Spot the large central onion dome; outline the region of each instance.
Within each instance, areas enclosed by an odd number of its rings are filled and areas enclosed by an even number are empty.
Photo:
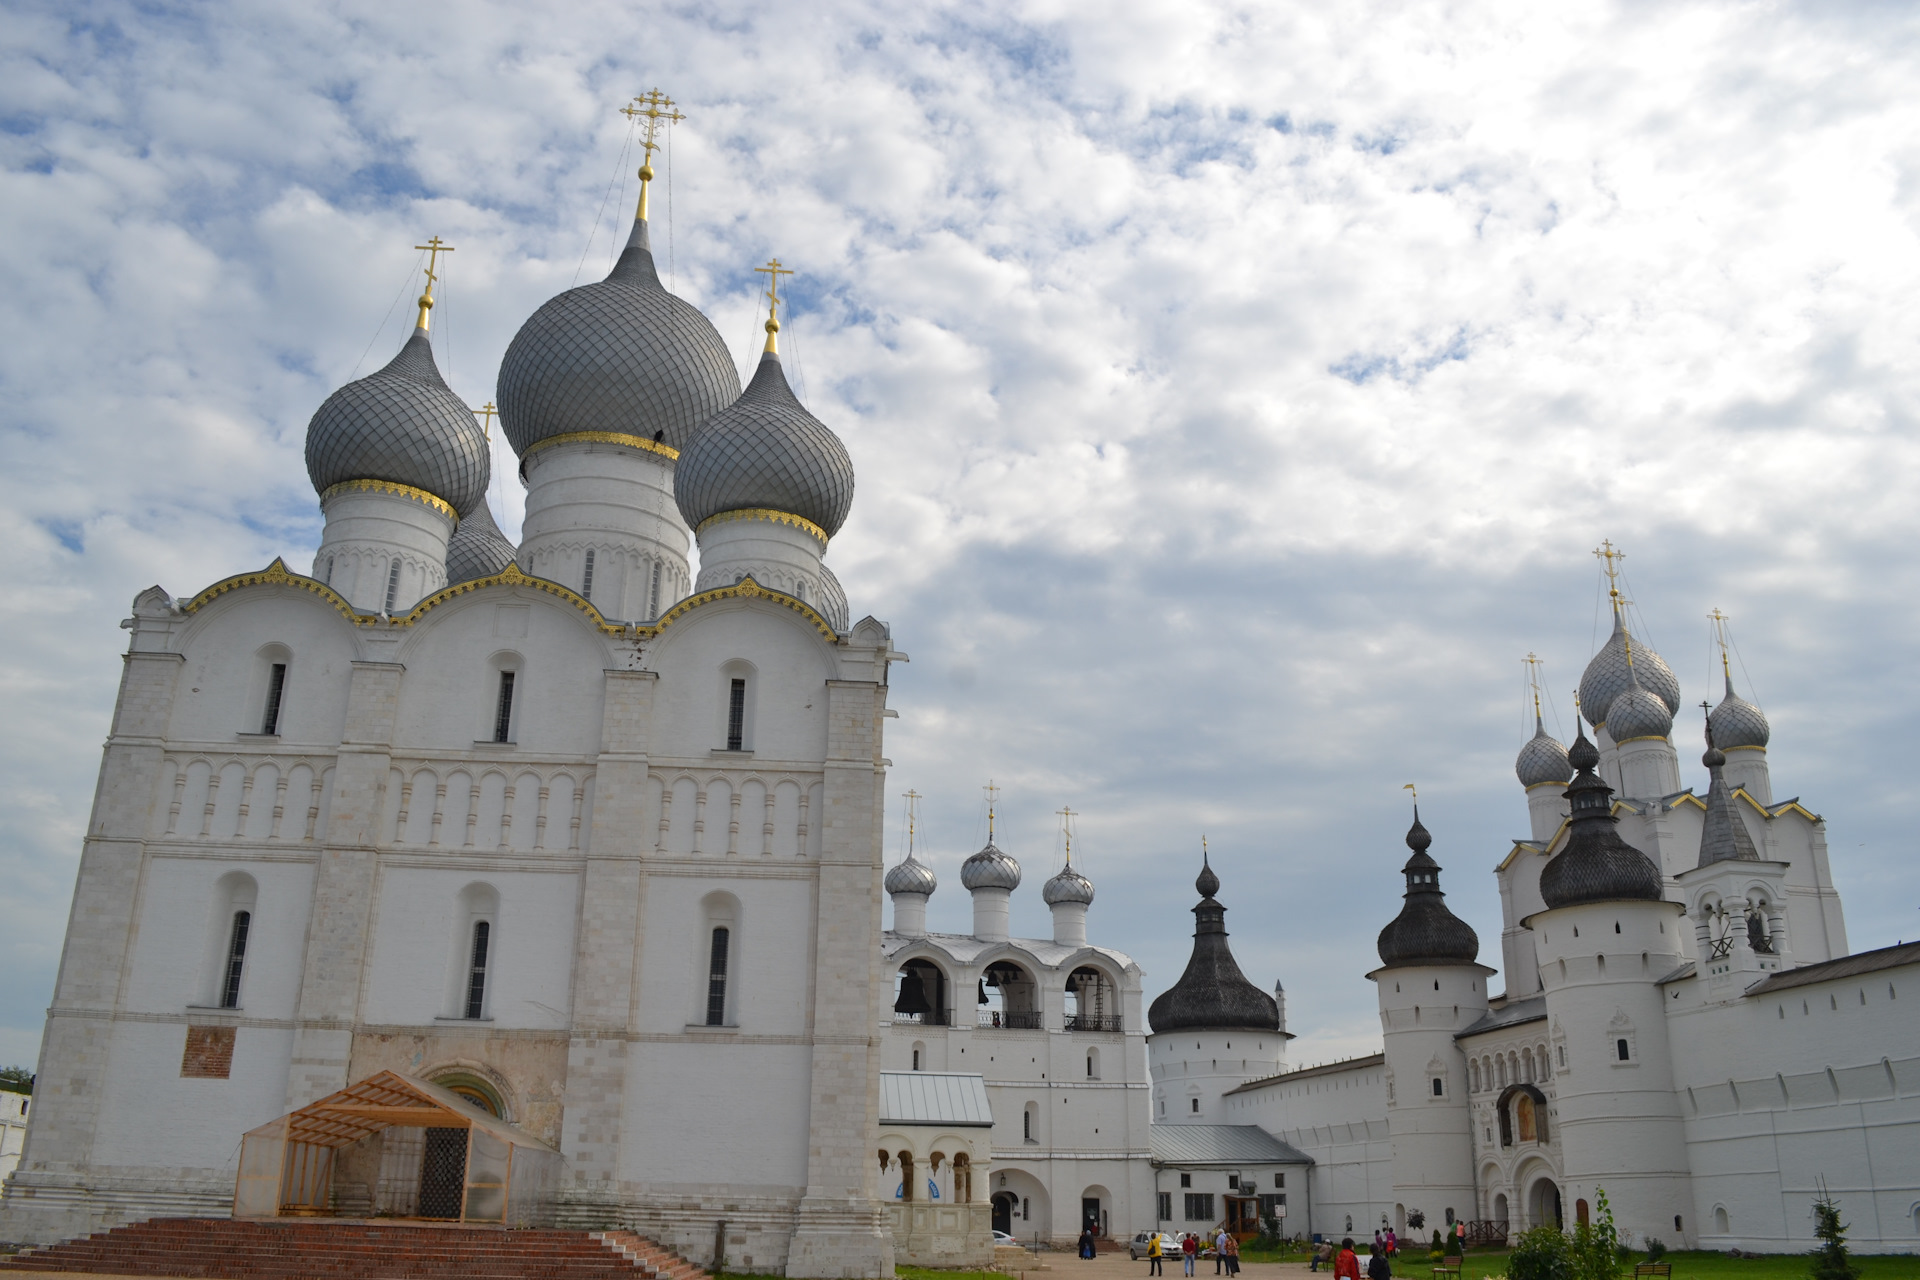
[[[683,518],[696,529],[707,519],[733,510],[774,510],[810,521],[831,538],[845,522],[854,495],[854,474],[849,455],[839,438],[800,404],[789,387],[776,353],[765,352],[754,377],[737,401],[706,423],[683,452],[675,473],[675,496]]]
[[[1478,941],[1476,932],[1448,909],[1438,883],[1439,864],[1427,853],[1432,837],[1420,822],[1417,813],[1404,841],[1413,853],[1403,868],[1407,888],[1401,913],[1382,930],[1377,940],[1377,951],[1384,966],[1424,964],[1471,964],[1477,961]]]
[[[446,385],[435,363],[426,330],[418,327],[391,362],[377,372],[339,388],[323,402],[310,421],[305,444],[306,465],[315,490],[323,496],[332,486],[349,481],[383,481],[424,491],[461,513],[482,502],[490,473],[488,440],[465,402]]]
[[[1615,701],[1637,680],[1642,688],[1655,695],[1665,704],[1670,717],[1678,711],[1680,703],[1680,686],[1671,669],[1652,648],[1628,635],[1620,609],[1615,605],[1613,631],[1608,641],[1590,661],[1583,674],[1579,687],[1581,708],[1589,723],[1596,728],[1604,727]],[[1609,732],[1617,742],[1622,736],[1609,728]],[[1631,664],[1627,659],[1631,645]]]
[[[588,432],[616,433],[681,449],[703,421],[738,398],[739,383],[732,357],[711,323],[696,308],[662,288],[650,251],[645,221],[636,221],[632,237],[610,274],[600,282],[572,289],[549,300],[522,325],[506,352],[499,373],[497,391],[503,430],[523,459],[531,447],[555,437]]]
[[[1610,803],[1612,789],[1594,773],[1600,754],[1581,729],[1568,757],[1578,772],[1565,794],[1570,803],[1570,827],[1566,843],[1541,871],[1540,889],[1547,908],[1605,901],[1626,900],[1658,901],[1664,896],[1661,871],[1647,855],[1621,839]]]

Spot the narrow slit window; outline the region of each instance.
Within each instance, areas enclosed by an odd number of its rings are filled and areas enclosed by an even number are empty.
[[[727,742],[727,751],[738,751],[743,750],[746,682],[744,678],[733,678],[730,683]]]
[[[483,1016],[490,933],[490,924],[486,921],[479,921],[474,924],[465,1005],[465,1018],[476,1020]]]
[[[279,725],[287,667],[286,663],[273,663],[270,669],[266,701],[260,732],[264,735],[278,735]]]
[[[648,612],[649,619],[657,618],[659,612],[662,566],[657,560],[653,566],[652,570]]]
[[[322,579],[323,585],[331,586],[331,578],[334,567],[334,557],[329,556],[326,561]]]
[[[729,930],[723,927],[712,930],[711,940],[705,1025],[712,1026],[724,1026],[725,1012],[729,942]]]
[[[220,1007],[234,1009],[239,1008],[239,996],[250,925],[250,911],[241,910],[234,915],[222,986]]]
[[[383,612],[391,614],[396,604],[401,566],[400,558],[396,557],[391,561]]]
[[[501,672],[495,719],[493,741],[497,743],[509,743],[511,739],[512,715],[514,695],[515,672]]]
[[[581,595],[590,601],[592,597],[595,563],[595,549],[588,549],[585,554],[585,562]]]

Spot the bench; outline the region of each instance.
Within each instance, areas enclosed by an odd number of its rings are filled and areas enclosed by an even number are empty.
[[[1462,1268],[1460,1263],[1456,1262],[1451,1264],[1437,1264],[1432,1267],[1433,1280],[1461,1280]]]
[[[1637,1280],[1643,1277],[1658,1277],[1662,1280],[1670,1280],[1672,1272],[1672,1264],[1661,1262],[1642,1262],[1635,1265],[1634,1274]]]

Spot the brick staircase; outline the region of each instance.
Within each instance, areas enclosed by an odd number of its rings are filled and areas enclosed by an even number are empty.
[[[333,1276],[388,1280],[703,1280],[708,1273],[655,1243],[628,1231],[588,1232],[338,1220],[239,1221],[216,1219],[156,1219],[0,1259],[0,1273],[57,1272],[120,1276],[201,1277],[223,1280],[309,1280]]]

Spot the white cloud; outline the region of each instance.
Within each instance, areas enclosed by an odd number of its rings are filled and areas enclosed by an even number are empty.
[[[832,556],[859,610],[887,616],[915,662],[897,673],[893,786],[927,792],[941,924],[965,920],[957,862],[980,838],[976,787],[990,773],[1007,782],[1006,838],[1038,890],[1061,803],[1083,810],[1095,932],[1129,940],[1159,990],[1183,965],[1198,830],[1213,832],[1238,952],[1256,982],[1286,977],[1303,1059],[1366,1048],[1372,935],[1396,907],[1403,781],[1420,780],[1452,899],[1494,953],[1498,915],[1488,871],[1524,818],[1507,766],[1522,738],[1516,659],[1538,649],[1562,704],[1593,641],[1591,546],[1604,535],[1627,544],[1640,608],[1692,698],[1708,691],[1704,612],[1732,612],[1776,735],[1776,776],[1827,816],[1856,948],[1905,936],[1912,878],[1907,797],[1916,451],[1915,17],[1897,7],[1404,5],[653,6],[283,6],[236,2],[191,11],[16,6],[0,47],[0,438],[7,448],[0,515],[15,585],[0,613],[14,806],[0,826],[0,950],[15,973],[0,1032],[31,1037],[46,1001],[130,596],[156,579],[178,594],[281,554],[300,564],[319,535],[301,456],[305,418],[334,385],[385,360],[400,337],[416,242],[436,232],[458,245],[436,326],[443,369],[478,404],[514,328],[548,295],[606,267],[634,195],[618,102],[657,82],[683,102],[663,258],[746,363],[755,347],[752,264],[775,252],[798,269],[789,363],[856,458],[861,492]],[[522,508],[505,453],[495,502],[511,532]],[[1020,894],[1025,928],[1046,928],[1036,892]]]

